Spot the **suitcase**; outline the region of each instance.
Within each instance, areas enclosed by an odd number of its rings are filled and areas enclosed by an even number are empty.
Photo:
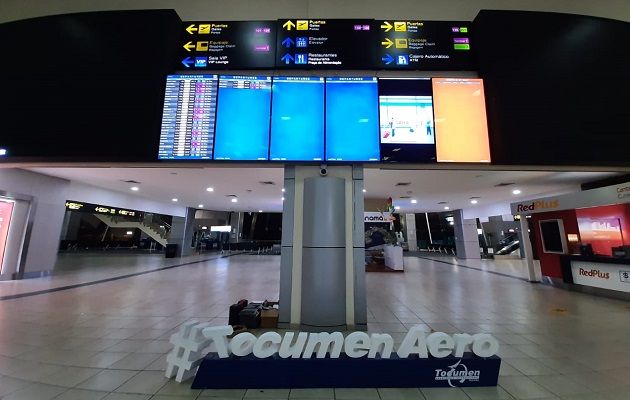
[[[248,301],[244,299],[240,299],[237,303],[230,306],[229,313],[229,319],[228,324],[232,326],[240,324],[239,323],[239,313],[248,305]]]
[[[261,314],[263,305],[260,303],[249,303],[239,314],[239,324],[244,326],[249,329],[255,329],[260,327],[261,319]]]

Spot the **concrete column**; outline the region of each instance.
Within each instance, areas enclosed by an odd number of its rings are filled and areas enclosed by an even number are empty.
[[[535,266],[532,247],[528,230],[529,230],[527,219],[525,215],[521,215],[520,218],[521,235],[522,240],[520,243],[522,249],[525,255],[525,260],[527,265],[528,273],[528,280],[533,283],[540,282],[541,274],[540,267]]]
[[[408,251],[417,251],[418,249],[417,242],[416,227],[415,214],[411,213],[406,213],[408,214],[404,214],[405,221],[406,235],[408,246]]]
[[[365,295],[365,279],[363,227],[363,178],[361,166],[339,166],[329,167],[326,175],[320,175],[320,167],[302,166],[287,166],[285,170],[281,268],[280,277],[280,304],[279,327],[312,331],[355,330],[367,329],[367,309]]]
[[[481,258],[480,254],[476,220],[474,219],[463,219],[463,210],[453,210],[456,253],[457,251],[457,258],[462,259],[479,259]]]
[[[193,236],[195,215],[196,209],[192,208],[187,208],[185,217],[173,217],[170,235],[168,242],[168,244],[177,244],[178,246],[177,257],[182,257],[190,255],[194,252],[194,248],[192,245],[192,240]]]

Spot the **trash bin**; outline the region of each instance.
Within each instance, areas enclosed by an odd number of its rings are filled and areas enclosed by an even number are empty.
[[[177,253],[178,245],[176,244],[167,244],[165,247],[165,258],[175,258]]]

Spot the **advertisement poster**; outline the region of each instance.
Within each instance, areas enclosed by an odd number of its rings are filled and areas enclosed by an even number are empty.
[[[12,214],[13,208],[13,203],[9,202],[0,201],[0,274],[2,271],[2,261],[4,257],[5,248],[8,235],[9,231],[9,226]]]

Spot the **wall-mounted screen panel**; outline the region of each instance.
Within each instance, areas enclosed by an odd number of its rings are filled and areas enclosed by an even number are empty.
[[[540,232],[544,252],[546,253],[567,254],[567,242],[562,219],[555,219],[553,220],[543,220],[539,221]]]
[[[373,19],[339,19],[317,20],[297,19],[283,20],[278,20],[277,35],[276,68],[307,69],[329,68],[340,69],[373,69],[374,40]]]
[[[324,96],[325,82],[323,77],[273,77],[270,160],[279,161],[324,161]]]
[[[363,162],[380,160],[378,125],[378,83],[376,77],[335,77],[326,79],[326,160],[331,161],[352,161]]]
[[[220,76],[219,82],[214,153],[214,160],[240,160],[245,161],[268,160],[271,94],[272,81],[270,76]]]
[[[183,28],[181,46],[181,65],[190,70],[197,69],[240,69],[273,68],[275,60],[276,21],[189,21],[183,23]]]
[[[376,39],[377,51],[375,63],[379,68],[401,70],[399,69],[433,71],[441,71],[474,70],[474,62],[470,42],[470,22],[462,21],[388,21],[376,21],[375,27],[379,27]]]
[[[217,94],[217,75],[171,75],[167,77],[158,157],[160,159],[212,159],[212,153],[214,138],[214,128]]]
[[[483,81],[482,79],[433,78],[433,85],[434,107],[437,156],[437,162],[457,162],[490,163],[490,153]]]
[[[406,79],[379,79],[379,106],[380,128],[381,160],[385,162],[428,163],[435,162],[435,139],[431,79]]]

